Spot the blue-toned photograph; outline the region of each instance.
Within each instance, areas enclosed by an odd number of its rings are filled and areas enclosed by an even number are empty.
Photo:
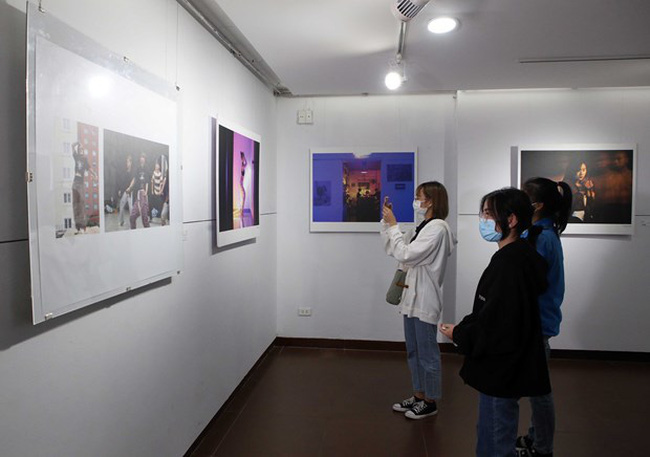
[[[413,168],[412,164],[388,164],[387,167],[387,182],[406,182],[413,181]]]
[[[313,189],[313,206],[331,206],[331,181],[315,181]]]
[[[413,222],[412,202],[414,195],[414,178],[415,156],[414,152],[376,152],[360,158],[351,153],[313,153],[312,158],[312,179],[313,197],[312,206],[313,222],[379,222],[381,218],[382,201],[387,197],[392,204],[395,215],[399,222]]]

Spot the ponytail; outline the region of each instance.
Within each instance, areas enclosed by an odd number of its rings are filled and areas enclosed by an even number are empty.
[[[542,216],[552,220],[555,233],[559,237],[566,228],[571,211],[573,198],[571,189],[569,185],[562,181],[556,182],[546,178],[537,177],[528,180],[524,183],[523,190],[530,196],[532,203],[543,203]]]
[[[557,184],[559,192],[561,196],[560,204],[556,213],[557,216],[554,221],[554,227],[558,236],[565,230],[571,213],[573,199],[571,187],[565,181],[559,181]]]

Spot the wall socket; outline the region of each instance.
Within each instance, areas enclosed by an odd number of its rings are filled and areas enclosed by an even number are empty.
[[[297,123],[302,125],[305,124],[313,124],[313,111],[309,109],[303,109],[297,111]]]
[[[312,314],[312,309],[310,308],[298,308],[298,316],[305,317],[310,317]]]

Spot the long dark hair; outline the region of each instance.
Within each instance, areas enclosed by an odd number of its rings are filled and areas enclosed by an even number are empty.
[[[530,202],[530,199],[526,193],[516,188],[511,187],[509,188],[504,188],[491,192],[483,197],[481,201],[481,212],[486,204],[494,218],[501,231],[503,239],[508,237],[511,229],[508,226],[508,217],[513,214],[517,217],[518,224],[512,229],[519,235],[531,226],[532,222],[533,209]]]
[[[555,233],[559,237],[566,228],[571,211],[573,198],[571,189],[569,185],[563,181],[557,182],[541,177],[528,179],[523,185],[523,189],[529,196],[533,203],[544,203],[541,212],[541,216],[552,220]]]

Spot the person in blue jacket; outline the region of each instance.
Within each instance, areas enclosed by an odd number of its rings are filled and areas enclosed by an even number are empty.
[[[561,307],[565,292],[563,251],[560,236],[566,228],[571,212],[573,198],[570,186],[564,182],[556,182],[546,178],[536,177],[526,181],[523,186],[523,191],[530,197],[534,210],[532,219],[533,225],[524,235],[546,261],[548,266],[547,279],[548,289],[538,298],[543,336],[547,360],[550,355],[549,339],[558,335],[562,318]],[[520,457],[534,456],[548,457],[553,455],[553,443],[555,424],[555,417],[553,395],[549,394],[540,396],[530,397],[532,415],[530,427],[527,436],[518,436],[516,448]]]

